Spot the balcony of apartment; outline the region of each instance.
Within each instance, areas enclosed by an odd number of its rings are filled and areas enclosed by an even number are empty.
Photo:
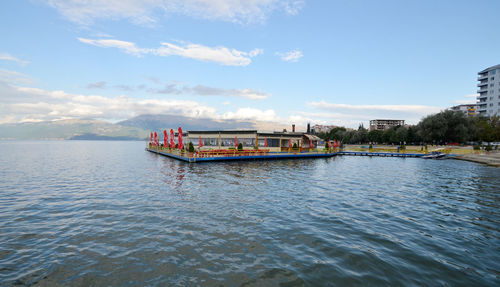
[[[479,74],[478,79],[478,81],[480,81],[484,79],[487,79],[488,77],[488,73],[486,72],[487,73]]]
[[[482,86],[477,92],[481,94],[482,93],[486,93],[488,91],[488,87],[486,86]]]
[[[484,80],[477,84],[478,87],[487,86],[488,85],[488,81],[486,80]]]

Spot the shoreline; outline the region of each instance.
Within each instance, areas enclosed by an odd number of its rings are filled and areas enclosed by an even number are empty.
[[[500,153],[498,152],[492,152],[489,154],[468,154],[458,155],[454,157],[450,158],[453,159],[467,161],[483,164],[484,164],[495,167],[500,167]]]

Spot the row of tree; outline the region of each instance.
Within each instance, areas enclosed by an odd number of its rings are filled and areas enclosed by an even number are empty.
[[[490,117],[482,117],[478,116],[470,117],[461,112],[457,111],[446,110],[439,113],[427,116],[420,121],[417,125],[411,126],[397,126],[383,131],[377,130],[369,131],[360,124],[358,130],[348,130],[343,127],[338,127],[333,129],[327,133],[319,133],[319,137],[328,140],[336,139],[348,144],[376,143],[381,144],[400,144],[404,143],[409,144],[443,144],[456,143],[479,142],[491,142],[500,141],[500,119],[497,115]]]

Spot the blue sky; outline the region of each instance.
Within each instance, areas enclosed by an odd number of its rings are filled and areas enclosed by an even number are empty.
[[[31,1],[1,1],[0,9],[0,123],[85,118],[93,118],[114,122],[144,113],[161,113],[224,120],[254,121],[259,128],[268,130],[293,123],[304,127],[307,122],[355,127],[374,118],[399,118],[415,124],[424,116],[459,103],[475,103],[477,71],[500,63],[499,11],[500,1],[383,1],[217,0],[139,0],[117,1],[90,0],[83,4],[75,0],[35,0]]]

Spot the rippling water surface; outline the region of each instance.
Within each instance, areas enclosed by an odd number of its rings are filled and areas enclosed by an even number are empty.
[[[142,142],[55,141],[51,142],[0,142],[0,285],[67,286],[162,286],[167,285],[210,286],[214,285],[241,286],[363,285],[494,286],[500,285],[500,169],[463,161],[353,157],[322,159],[188,164],[146,152]]]

